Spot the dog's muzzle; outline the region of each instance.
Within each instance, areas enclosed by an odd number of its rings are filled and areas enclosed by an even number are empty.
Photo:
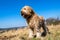
[[[28,18],[28,16],[26,12],[21,11],[21,16],[25,17],[23,18]]]
[[[24,16],[22,15],[27,15],[25,12],[21,11],[21,15]]]

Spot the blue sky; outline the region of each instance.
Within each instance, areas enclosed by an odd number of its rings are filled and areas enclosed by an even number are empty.
[[[0,0],[0,28],[4,28],[15,27],[25,26],[26,24],[26,20],[20,15],[20,11],[22,7],[26,5],[31,6],[36,13],[36,14],[40,16],[44,16],[45,20],[46,19],[50,17],[55,17],[53,18],[60,17],[60,1],[58,0]]]

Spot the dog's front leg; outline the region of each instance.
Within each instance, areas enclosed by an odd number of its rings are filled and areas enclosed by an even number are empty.
[[[40,30],[37,26],[36,31],[36,38],[40,38],[41,34]]]
[[[29,31],[29,38],[33,38],[33,32],[30,28]]]

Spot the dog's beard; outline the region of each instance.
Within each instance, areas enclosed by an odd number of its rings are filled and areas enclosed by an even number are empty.
[[[21,15],[26,19],[27,19],[32,16],[30,15]]]

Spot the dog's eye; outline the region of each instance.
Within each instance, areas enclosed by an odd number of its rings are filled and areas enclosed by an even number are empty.
[[[23,9],[26,10],[26,8]]]
[[[32,9],[30,12],[31,13],[33,13]]]

